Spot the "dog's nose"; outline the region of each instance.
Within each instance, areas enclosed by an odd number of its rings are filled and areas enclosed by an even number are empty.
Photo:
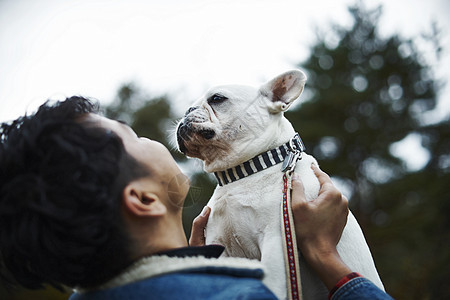
[[[190,113],[195,110],[199,108],[199,106],[193,106],[195,107],[191,107],[186,111],[185,116],[185,117]]]

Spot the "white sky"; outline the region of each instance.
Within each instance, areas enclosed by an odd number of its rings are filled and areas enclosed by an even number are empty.
[[[308,47],[314,43],[314,26],[326,29],[331,22],[349,24],[351,20],[346,7],[356,2],[352,0],[319,0],[311,1],[289,0],[194,0],[190,1],[174,0],[79,0],[75,1],[45,0],[0,0],[0,121],[13,119],[27,111],[32,111],[48,98],[60,99],[76,94],[92,97],[106,103],[112,100],[121,84],[133,81],[153,95],[168,93],[180,102],[179,109],[183,110],[212,84],[237,83],[257,85],[280,73],[292,68],[308,56]],[[366,0],[370,8],[383,2],[384,10],[381,21],[381,33],[388,35],[399,33],[406,37],[413,37],[424,31],[429,31],[431,20],[436,20],[445,33],[444,45],[448,49],[436,70],[439,76],[445,79],[450,73],[450,1],[442,0]],[[439,116],[446,115],[450,110],[450,100],[442,95]]]

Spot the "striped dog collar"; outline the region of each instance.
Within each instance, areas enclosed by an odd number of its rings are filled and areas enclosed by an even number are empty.
[[[258,172],[266,169],[282,162],[283,162],[289,153],[291,141],[300,152],[305,152],[305,147],[298,133],[296,133],[292,139],[288,142],[274,149],[269,150],[256,156],[249,160],[237,166],[227,169],[228,170],[213,172],[217,180],[219,185],[222,186],[227,184],[249,176]]]

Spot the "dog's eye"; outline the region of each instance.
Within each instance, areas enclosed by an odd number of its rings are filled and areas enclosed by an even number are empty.
[[[211,104],[212,103],[221,103],[225,101],[226,100],[228,100],[228,98],[222,95],[218,94],[215,94],[210,97],[209,97],[207,101]]]

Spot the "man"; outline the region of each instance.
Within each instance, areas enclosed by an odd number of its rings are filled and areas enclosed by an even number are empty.
[[[262,283],[263,272],[258,262],[237,258],[219,258],[224,248],[218,245],[203,246],[203,231],[210,211],[207,207],[194,222],[189,248],[183,228],[181,218],[183,202],[190,186],[182,180],[172,180],[178,176],[183,176],[168,150],[158,142],[138,137],[129,126],[97,115],[98,108],[85,98],[72,97],[62,102],[42,105],[35,115],[22,117],[9,124],[2,124],[0,132],[0,254],[4,276],[28,288],[39,288],[46,284],[71,287],[77,290],[70,299],[231,299],[235,298],[270,299],[276,298]],[[347,201],[334,187],[326,174],[316,168],[315,172],[321,184],[321,192],[315,201],[306,203],[300,179],[293,180],[293,208],[296,227],[298,242],[302,252],[331,291],[346,282],[334,295],[335,299],[348,292],[366,295],[373,293],[379,297],[388,297],[366,280],[354,274],[342,263],[336,250],[336,245],[346,221]]]

